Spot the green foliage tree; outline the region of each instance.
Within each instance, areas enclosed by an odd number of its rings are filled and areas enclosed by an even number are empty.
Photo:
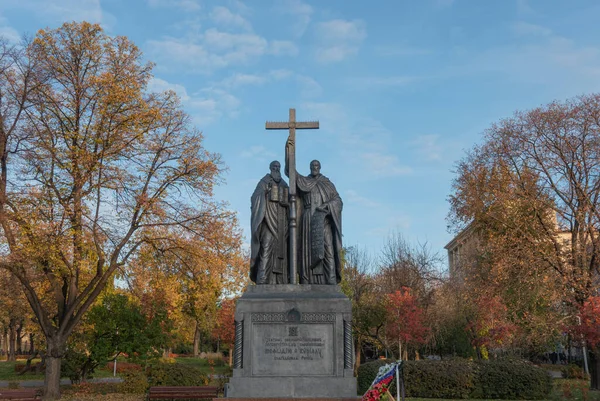
[[[68,375],[73,382],[85,381],[94,372],[97,367],[106,365],[108,361],[115,360],[119,355],[124,354],[132,361],[146,365],[148,361],[160,357],[160,350],[165,347],[169,339],[169,328],[171,324],[164,308],[157,307],[154,314],[150,316],[144,314],[140,305],[134,302],[127,295],[111,293],[104,296],[100,304],[93,306],[89,311],[82,324],[84,331],[73,336],[67,348],[67,352],[63,362],[64,374]]]

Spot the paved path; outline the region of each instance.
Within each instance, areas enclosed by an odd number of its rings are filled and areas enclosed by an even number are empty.
[[[561,371],[552,370],[548,370],[549,373],[552,378],[562,378],[562,374]]]
[[[44,381],[42,380],[22,380],[18,381],[21,388],[34,388],[43,387]],[[108,377],[106,378],[99,378],[89,379],[88,382],[95,383],[118,383],[122,382],[122,379],[118,377]],[[71,380],[62,378],[60,384],[63,385],[71,385]],[[9,381],[0,381],[0,387],[8,387]]]

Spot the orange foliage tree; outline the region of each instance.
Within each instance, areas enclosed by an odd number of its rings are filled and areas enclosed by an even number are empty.
[[[100,26],[83,22],[65,24],[55,30],[40,30],[31,42],[12,48],[2,46],[4,57],[0,58],[0,174],[0,228],[6,246],[0,255],[0,266],[15,276],[22,286],[46,341],[46,371],[44,395],[47,400],[59,398],[60,365],[68,338],[118,269],[123,269],[139,252],[143,245],[157,243],[166,238],[193,234],[194,228],[221,212],[221,207],[212,200],[212,191],[221,171],[220,157],[203,148],[202,134],[193,126],[174,92],[151,93],[147,91],[153,65],[144,62],[140,50],[125,37],[109,37]]]
[[[457,165],[457,177],[453,183],[453,193],[450,197],[451,208],[450,221],[458,231],[471,224],[478,236],[484,240],[479,256],[488,264],[477,264],[490,274],[490,280],[521,327],[533,334],[553,332],[552,327],[558,327],[560,316],[575,316],[588,298],[597,293],[600,270],[600,186],[598,180],[600,165],[597,161],[600,153],[600,94],[593,94],[559,102],[554,102],[531,110],[519,112],[491,126],[484,134],[483,143],[473,148]],[[600,369],[596,381],[592,380],[593,387],[600,377]]]
[[[220,304],[217,314],[217,323],[214,328],[213,332],[213,336],[229,346],[229,365],[232,366],[233,346],[235,339],[235,325],[234,320],[236,299],[225,299]]]

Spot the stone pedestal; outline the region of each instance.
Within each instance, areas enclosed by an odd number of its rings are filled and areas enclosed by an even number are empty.
[[[257,285],[248,287],[236,306],[235,318],[236,332],[233,375],[226,387],[226,398],[355,398],[357,391],[356,380],[353,376],[353,345],[351,329],[351,302],[341,291],[339,286],[323,285]]]

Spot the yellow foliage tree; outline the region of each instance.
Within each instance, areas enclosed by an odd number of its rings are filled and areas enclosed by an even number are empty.
[[[194,228],[222,213],[222,206],[212,201],[212,191],[221,171],[219,156],[204,149],[200,132],[192,125],[174,92],[148,93],[146,89],[151,76],[152,65],[143,63],[140,50],[125,37],[109,37],[98,24],[65,23],[55,30],[40,30],[32,41],[13,48],[3,43],[0,58],[0,224],[6,245],[0,256],[0,267],[9,271],[21,284],[46,340],[46,374],[44,392],[47,399],[59,398],[60,365],[68,338],[118,269],[123,269],[139,252],[143,245],[160,243],[165,237],[192,236]]]

